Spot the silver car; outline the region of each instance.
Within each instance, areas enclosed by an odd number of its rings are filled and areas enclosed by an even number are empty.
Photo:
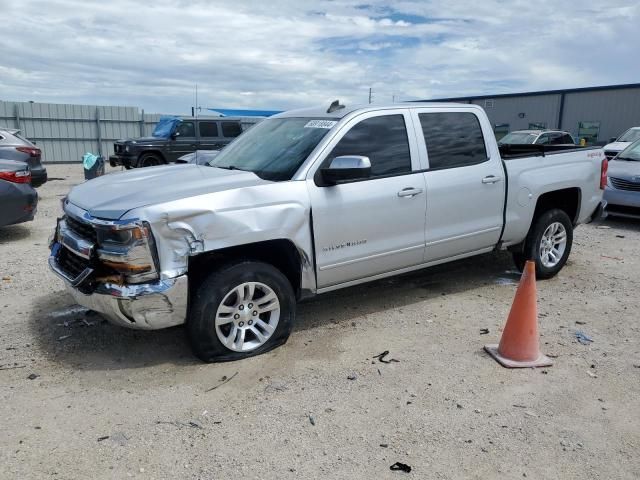
[[[621,152],[609,162],[608,175],[608,180],[604,195],[604,199],[608,202],[607,212],[612,215],[636,218],[640,218],[640,140],[637,140]]]
[[[566,131],[552,130],[520,130],[511,132],[498,141],[499,145],[520,145],[524,144],[547,145],[575,145],[575,141],[571,135]]]
[[[37,146],[22,136],[19,130],[11,129],[7,129],[0,127],[0,159],[19,161],[27,164],[31,173],[31,185],[34,187],[39,187],[47,181],[47,173],[46,169],[41,163],[42,152]]]

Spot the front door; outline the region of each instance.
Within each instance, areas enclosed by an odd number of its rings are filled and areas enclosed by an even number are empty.
[[[314,178],[318,169],[312,169],[307,182],[311,200],[314,238],[316,251],[318,288],[324,288],[419,264],[423,261],[426,200],[424,175],[420,170],[415,135],[408,135],[412,125],[410,115],[401,109],[373,112],[357,117],[346,124],[327,148],[328,154],[319,163],[319,168],[328,165],[333,158],[343,155],[359,155],[369,157],[372,166],[370,178],[332,186],[319,186]]]
[[[434,109],[418,109],[414,111],[414,122],[421,127],[423,134],[419,136],[420,150],[427,153],[428,168],[425,174],[427,189],[426,240],[425,261],[430,262],[474,252],[491,250],[499,240],[503,223],[506,178],[498,150],[488,148],[483,131],[492,136],[491,127],[488,123],[482,127],[478,116],[472,110],[448,111],[439,112]]]
[[[177,125],[175,132],[176,134],[175,139],[170,140],[169,148],[170,156],[170,161],[174,161],[181,156],[195,151],[198,147],[198,143],[196,135],[195,124],[193,121],[183,121]]]

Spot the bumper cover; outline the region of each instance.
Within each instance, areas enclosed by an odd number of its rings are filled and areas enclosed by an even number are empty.
[[[89,309],[100,313],[110,322],[127,328],[147,330],[161,329],[185,323],[187,314],[188,296],[188,279],[186,275],[144,284],[122,286],[114,284],[101,284],[94,293],[86,294],[78,290],[73,284],[78,282],[68,277],[58,266],[55,256],[51,255],[49,259],[49,265],[53,272],[64,280],[66,288],[77,303]]]
[[[135,155],[114,154],[109,156],[109,162],[110,166],[114,167],[119,166],[131,167],[135,167],[137,158]]]
[[[47,182],[48,176],[46,168],[42,168],[40,169],[36,169],[31,171],[32,175],[31,185],[35,188],[40,186]]]

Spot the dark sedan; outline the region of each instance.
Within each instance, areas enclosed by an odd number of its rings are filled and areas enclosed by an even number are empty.
[[[33,187],[39,187],[47,181],[47,170],[41,163],[41,150],[34,144],[25,138],[20,134],[19,130],[7,129],[0,127],[0,159],[14,160],[28,163],[31,174],[31,183]]]
[[[24,222],[33,220],[37,208],[38,196],[36,191],[31,185],[31,173],[26,163],[17,161],[0,159],[0,227]]]

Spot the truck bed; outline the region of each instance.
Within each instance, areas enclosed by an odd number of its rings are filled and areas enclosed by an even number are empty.
[[[509,160],[535,156],[544,156],[575,151],[597,150],[602,147],[583,147],[572,145],[544,145],[524,144],[522,145],[499,145],[500,154],[503,160]]]

